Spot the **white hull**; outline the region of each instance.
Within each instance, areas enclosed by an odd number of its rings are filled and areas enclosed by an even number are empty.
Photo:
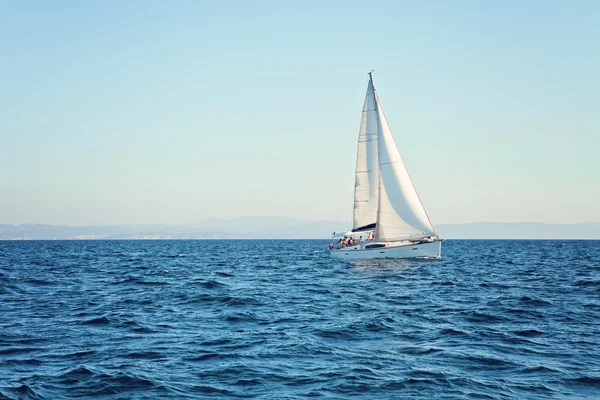
[[[382,247],[373,249],[349,248],[330,250],[331,256],[335,258],[348,261],[366,259],[394,259],[417,258],[441,258],[441,245],[442,241],[439,240],[434,242],[409,245]]]

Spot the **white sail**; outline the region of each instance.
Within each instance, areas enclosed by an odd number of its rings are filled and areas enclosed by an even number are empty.
[[[358,141],[358,147],[355,177],[354,200],[353,229],[358,228],[375,223],[377,218],[378,194],[378,171],[379,167],[378,158],[378,147],[377,143],[378,133],[378,119],[375,93],[372,78],[370,78],[363,108]]]
[[[401,157],[377,96],[375,100],[379,125],[378,148],[379,175],[378,206],[376,240],[385,242],[402,240],[411,238],[435,235],[435,231],[418,196],[411,179]]]

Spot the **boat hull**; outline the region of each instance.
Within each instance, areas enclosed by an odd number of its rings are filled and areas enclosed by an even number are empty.
[[[398,246],[393,246],[371,249],[351,249],[331,250],[330,253],[334,258],[348,261],[366,259],[396,259],[419,258],[441,258],[441,239],[435,242]]]

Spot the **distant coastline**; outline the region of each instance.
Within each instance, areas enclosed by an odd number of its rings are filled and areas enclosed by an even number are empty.
[[[281,217],[243,217],[229,220],[211,218],[194,224],[178,225],[122,225],[100,226],[66,226],[35,224],[26,224],[16,225],[0,224],[0,240],[73,240],[182,239],[310,239],[329,238],[333,231],[344,231],[349,228],[348,224],[331,221],[310,221]],[[600,239],[600,223],[592,222],[573,224],[552,224],[533,222],[505,223],[495,222],[477,222],[462,224],[443,224],[435,225],[440,237],[451,239]]]

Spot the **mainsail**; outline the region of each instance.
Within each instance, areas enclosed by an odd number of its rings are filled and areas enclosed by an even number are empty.
[[[427,215],[401,157],[387,122],[373,84],[371,73],[362,115],[358,144],[354,198],[354,207],[353,230],[376,222],[376,240],[386,242],[435,235],[435,231]]]
[[[376,223],[377,217],[379,176],[378,151],[378,127],[379,127],[375,93],[373,82],[371,76],[369,82],[363,109],[359,134],[355,178],[354,199],[353,230]]]

